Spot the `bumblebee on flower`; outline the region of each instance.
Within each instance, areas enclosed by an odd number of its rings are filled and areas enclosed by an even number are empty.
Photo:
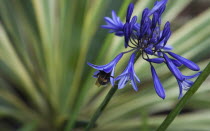
[[[165,96],[165,91],[160,81],[153,65],[154,64],[160,64],[165,63],[171,72],[177,80],[179,87],[180,93],[179,98],[182,97],[182,90],[187,90],[192,86],[193,82],[188,79],[190,79],[199,76],[200,72],[194,75],[190,76],[184,76],[178,68],[183,65],[190,69],[194,71],[198,71],[201,69],[195,63],[183,57],[171,52],[172,47],[166,44],[171,35],[170,22],[166,22],[162,31],[161,29],[161,16],[164,11],[166,7],[167,0],[163,0],[161,1],[156,1],[153,8],[151,10],[147,8],[143,10],[141,20],[138,24],[137,20],[137,16],[132,16],[134,6],[132,3],[128,6],[126,18],[126,22],[124,24],[116,14],[115,11],[112,11],[112,18],[106,17],[105,18],[107,25],[103,25],[100,27],[108,29],[110,33],[115,33],[115,35],[120,37],[124,37],[124,48],[132,48],[128,51],[122,52],[118,55],[109,63],[101,66],[95,65],[88,63],[88,65],[98,70],[94,74],[95,77],[99,78],[101,73],[106,74],[106,78],[110,81],[113,86],[116,82],[118,85],[118,89],[124,88],[127,83],[130,82],[134,90],[138,92],[138,88],[136,82],[140,82],[140,81],[134,70],[134,65],[137,55],[135,54],[140,53],[142,58],[148,62],[150,66],[155,90],[158,96],[164,99],[166,95]],[[131,56],[127,66],[123,72],[117,77],[114,74],[115,68],[117,64],[123,55],[127,54],[129,52],[133,52]],[[171,58],[168,57],[171,56]]]

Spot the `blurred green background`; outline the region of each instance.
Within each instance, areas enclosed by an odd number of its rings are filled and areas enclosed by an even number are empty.
[[[112,34],[108,34],[108,31],[99,27],[104,23],[103,16],[111,16],[111,10],[115,10],[124,22],[126,10],[129,3],[134,1],[135,5],[134,15],[141,16],[142,10],[146,7],[152,8],[155,0],[137,0],[133,1],[127,0],[21,0],[0,0],[0,130],[3,131],[42,131],[83,130],[92,115],[104,98],[111,86],[97,88],[95,85],[95,80],[92,76],[94,70],[86,65],[87,61],[98,65],[106,64],[111,60],[120,52],[125,50],[123,44],[123,38],[116,37]],[[97,122],[93,130],[99,131],[114,130],[112,131],[142,130],[146,131],[155,130],[178,101],[179,90],[175,79],[164,65],[156,66],[157,72],[163,84],[167,95],[165,100],[160,99],[156,94],[153,85],[150,72],[149,65],[140,58],[135,65],[135,69],[141,81],[138,92],[133,91],[130,85],[123,89],[117,92]],[[206,66],[210,59],[210,0],[169,0],[167,7],[163,16],[162,22],[171,21],[172,35],[167,44],[174,46],[174,52],[187,58],[197,63],[202,69]],[[210,76],[207,79],[168,129],[170,131],[182,131],[186,130],[193,131],[210,131]],[[120,73],[124,68],[128,58],[124,57],[117,67],[116,75]],[[181,69],[186,76],[195,73],[183,67]]]

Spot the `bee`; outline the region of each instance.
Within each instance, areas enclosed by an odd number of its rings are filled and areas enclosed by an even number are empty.
[[[103,71],[100,71],[94,76],[99,79],[96,80],[95,86],[96,84],[99,88],[101,85],[105,85],[109,83],[110,82],[110,78],[111,76],[112,78],[111,73],[107,73]]]

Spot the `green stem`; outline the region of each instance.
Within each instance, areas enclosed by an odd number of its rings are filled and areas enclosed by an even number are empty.
[[[200,86],[205,80],[209,75],[210,73],[210,63],[209,63],[202,73],[199,76],[193,85],[187,92],[184,96],[179,102],[176,106],[169,114],[163,122],[159,127],[157,130],[158,131],[165,131],[167,128],[172,122],[175,118],[180,112],[188,101],[198,89]]]
[[[113,95],[114,95],[117,90],[117,85],[113,87],[109,90],[109,91],[105,98],[97,110],[94,114],[90,121],[90,122],[87,127],[86,130],[87,131],[88,131],[92,128],[96,121],[103,111],[111,99]]]

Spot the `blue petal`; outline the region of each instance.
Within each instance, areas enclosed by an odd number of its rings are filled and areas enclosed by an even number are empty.
[[[144,49],[144,51],[148,54],[153,55],[154,54],[151,47],[150,46]]]
[[[161,52],[157,52],[157,55],[160,57],[164,56],[163,55],[163,53]]]
[[[124,24],[123,23],[118,16],[117,19],[118,23],[122,28]]]
[[[127,9],[126,22],[129,22],[132,14],[133,13],[134,5],[133,3],[130,3]]]
[[[194,83],[194,82],[189,80],[185,80],[186,84],[187,82],[190,88]]]
[[[101,25],[101,28],[111,29],[115,30],[119,29],[117,27],[108,25]]]
[[[181,99],[183,96],[182,91],[183,91],[181,82],[177,80],[179,87],[179,95],[178,99]]]
[[[138,90],[136,83],[134,79],[133,74],[131,74],[130,77],[132,86],[135,91],[139,91]]]
[[[147,36],[151,36],[152,35],[152,31],[151,28],[149,28],[146,33]]]
[[[152,20],[152,28],[155,28],[158,20],[159,18],[159,17],[158,13],[154,13]]]
[[[115,26],[115,25],[114,21],[110,18],[108,17],[104,17],[105,21],[109,24],[113,26]]]
[[[112,85],[113,87],[114,85],[114,77],[115,67],[113,67],[113,69],[111,73],[110,82]]]
[[[110,63],[106,64],[104,68],[103,69],[104,72],[109,73],[111,72],[120,59],[122,58],[123,54],[124,53],[121,53],[117,55]]]
[[[113,9],[112,13],[112,17],[114,22],[117,23],[118,23],[118,16],[117,16],[115,11]]]
[[[168,50],[172,50],[174,48],[170,45],[165,45],[165,43],[164,43],[166,38],[164,39],[160,42],[158,42],[160,43],[156,45],[156,50],[161,49]]]
[[[141,32],[141,36],[145,35],[145,34],[148,30],[148,28],[149,30],[152,23],[150,19],[148,18],[146,19],[145,20],[145,21],[143,25],[142,24]]]
[[[163,35],[169,34],[168,33],[170,30],[170,23],[171,22],[167,21],[164,26],[163,33]]]
[[[184,90],[188,90],[192,85],[194,83],[190,83],[186,81],[183,81],[182,83],[183,87],[182,87]],[[191,82],[192,82],[192,81],[191,80]]]
[[[161,16],[164,11],[166,7],[166,5],[162,6],[161,7],[158,11],[159,16]]]
[[[177,69],[177,68],[173,63],[168,57],[167,55],[163,53],[163,55],[166,61],[166,63],[169,69],[174,75],[177,79],[182,81],[183,79],[182,75],[179,69]]]
[[[171,35],[171,32],[170,29],[164,40],[164,48],[166,44]],[[169,48],[169,50],[170,50],[170,49]]]
[[[137,20],[137,16],[134,16],[129,24],[128,21],[126,24],[125,22],[124,29],[124,34],[125,44],[125,48],[127,48],[130,38],[131,34],[132,34],[133,28]]]
[[[165,50],[172,50],[174,48],[170,45],[167,45],[162,48]]]
[[[164,26],[164,27],[161,38],[160,37],[160,41],[164,40],[165,36],[167,38],[166,41],[167,41],[170,36],[170,22],[167,21]],[[164,43],[165,43],[165,42],[164,41]]]
[[[120,89],[124,88],[128,81],[128,77],[126,76],[124,77],[122,77],[119,82],[118,85],[118,89]]]
[[[134,16],[131,21],[132,25],[134,25],[135,24],[137,20],[137,16]]]
[[[136,29],[137,33],[140,29],[140,24],[139,23],[135,23],[133,28],[134,28],[135,31]]]
[[[127,48],[129,40],[129,31],[130,33],[129,24],[127,22],[124,26],[124,35],[125,43],[124,44],[125,48]]]
[[[137,16],[134,16],[129,24],[130,31],[129,34],[129,38],[131,36],[132,32],[135,27],[136,26],[134,26],[137,20]]]
[[[158,21],[158,25],[161,25],[161,17],[159,17]]]
[[[136,74],[133,68],[133,74],[138,83],[140,83],[140,80]]]
[[[132,54],[129,61],[130,64],[134,64],[134,62],[136,54],[134,53],[132,53]]]
[[[116,31],[114,30],[110,30],[109,33],[114,33]]]
[[[184,78],[187,79],[191,79],[196,77],[200,75],[202,73],[200,72],[197,73],[193,75],[189,76],[187,76],[183,75]]]
[[[132,75],[133,78],[134,76],[134,82],[136,80],[139,84],[140,82],[140,80],[136,74],[134,70],[134,63],[133,63],[130,70],[132,71],[130,72]]]
[[[146,59],[147,61],[155,63],[162,63],[166,60],[162,58],[153,58],[151,59]]]
[[[150,39],[150,43],[157,43],[157,39],[154,35],[155,35],[153,32],[153,37]]]
[[[155,70],[153,66],[151,66],[151,70],[153,79],[154,85],[155,90],[159,97],[162,97],[160,98],[165,99],[165,91],[161,83]]]
[[[197,71],[201,70],[200,69],[198,65],[191,61],[183,57],[171,52],[168,52],[168,54],[175,58],[185,65],[187,67],[192,70]]]
[[[115,34],[115,35],[120,36],[124,36],[124,32],[122,31],[117,31]]]
[[[149,12],[148,16],[152,15],[152,14],[158,10],[167,3],[167,0],[163,0],[161,1],[157,1],[157,2],[150,12]]]
[[[108,64],[107,66],[103,68],[103,71],[107,73],[110,73],[114,68],[117,63],[113,63],[115,62]]]
[[[123,78],[121,77],[125,77],[128,73],[125,71],[114,79],[116,80],[114,81],[117,81],[121,79]]]
[[[93,76],[94,78],[98,78],[98,76],[97,76],[100,71],[96,70],[98,71],[95,71]]]
[[[101,70],[107,73],[110,73],[115,66],[121,58],[123,55],[123,53],[118,54],[110,63],[109,63],[105,65],[95,65],[88,62],[87,64],[93,68],[99,70]]]
[[[141,24],[142,26],[144,22],[144,21],[146,18],[149,12],[149,9],[147,8],[146,7],[143,11],[142,15]]]
[[[170,58],[170,59],[174,64],[175,66],[179,67],[183,64],[177,60],[173,59]]]
[[[88,65],[95,69],[99,70],[103,70],[103,68],[107,65],[100,65],[102,66],[98,65],[95,65],[91,63],[87,62]]]
[[[106,29],[110,29],[109,33],[116,33],[114,34],[118,36],[122,36],[125,34],[120,34],[117,32],[123,32],[123,25],[124,25],[120,19],[116,14],[115,11],[112,11],[112,18],[106,17],[104,17],[105,21],[107,25],[102,25],[101,27]]]

